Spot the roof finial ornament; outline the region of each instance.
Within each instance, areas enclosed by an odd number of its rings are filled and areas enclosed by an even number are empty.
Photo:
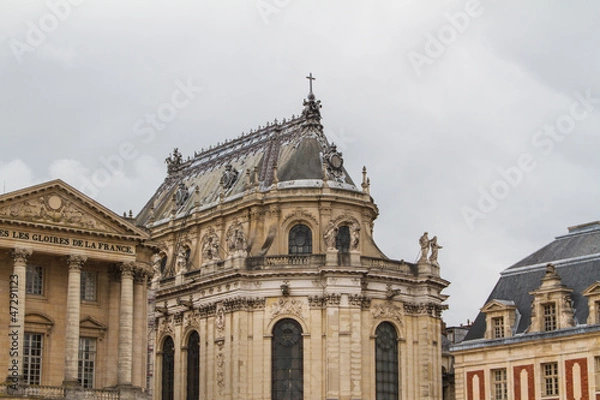
[[[309,80],[309,91],[308,98],[312,100],[314,97],[312,86],[313,81],[317,79],[312,76],[312,72],[311,72],[308,74],[310,75],[305,78]]]
[[[313,93],[312,84],[316,78],[312,77],[312,72],[305,78],[309,80],[309,93],[307,97],[303,102],[304,109],[301,116],[304,116],[309,124],[310,125],[320,126],[319,122],[321,118],[320,111],[321,105],[319,100],[315,100],[315,97]]]

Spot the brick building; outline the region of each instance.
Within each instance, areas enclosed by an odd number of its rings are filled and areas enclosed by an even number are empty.
[[[558,237],[552,242],[504,271],[463,342],[452,348],[455,359],[456,398],[470,400],[492,400],[574,399],[587,400],[600,399],[600,221],[569,228],[569,233]]]

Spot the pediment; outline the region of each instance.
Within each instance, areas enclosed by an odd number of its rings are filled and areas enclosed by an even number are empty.
[[[598,281],[596,282],[595,282],[587,288],[582,292],[582,295],[586,297],[596,296],[600,295],[600,282]]]
[[[52,326],[54,325],[54,321],[48,317],[42,314],[36,313],[30,313],[25,316],[25,322],[28,323],[41,325]]]
[[[502,311],[516,308],[514,301],[508,300],[493,299],[487,303],[481,308],[481,312],[486,313],[497,311]]]
[[[80,321],[80,329],[94,329],[103,331],[107,329],[107,326],[99,322],[93,318],[89,316],[87,316]]]
[[[27,188],[0,196],[0,222],[12,224],[35,226],[60,230],[83,232],[113,236],[124,236],[145,238],[146,234],[134,225],[67,184],[59,179]]]

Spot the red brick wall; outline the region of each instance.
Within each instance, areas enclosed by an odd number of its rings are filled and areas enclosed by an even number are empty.
[[[581,400],[589,400],[589,385],[588,381],[587,358],[581,358],[579,359],[573,359],[565,361],[566,378],[566,386],[567,400],[575,400],[574,396],[573,383],[574,379],[573,374],[573,368],[575,364],[579,364],[579,367],[581,372],[580,376],[581,382],[582,395]]]
[[[473,371],[467,372],[467,400],[485,400],[485,391],[484,374],[484,370]],[[475,376],[478,376],[479,380],[479,387],[480,399],[474,399],[473,389],[473,381]]]
[[[533,363],[529,365],[523,365],[514,367],[513,371],[514,391],[514,396],[515,400],[535,400],[534,375],[534,368]],[[527,398],[521,398],[521,371],[526,369],[527,375]]]

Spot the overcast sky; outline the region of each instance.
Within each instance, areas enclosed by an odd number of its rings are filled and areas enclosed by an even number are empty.
[[[388,257],[415,261],[419,249],[418,238],[425,230],[439,238],[441,275],[451,282],[446,320],[451,326],[474,318],[503,270],[567,231],[566,227],[599,219],[600,143],[600,54],[598,50],[600,5],[596,2],[534,1],[402,1],[244,0],[229,1],[0,0],[0,188],[6,192],[59,177],[118,213],[131,209],[137,213],[166,176],[165,157],[177,146],[185,156],[274,120],[300,113],[307,90],[307,73],[315,74],[314,92],[321,101],[324,131],[343,153],[346,167],[356,182],[360,182],[362,165],[367,165],[372,194],[381,211],[375,225],[375,239]]]

